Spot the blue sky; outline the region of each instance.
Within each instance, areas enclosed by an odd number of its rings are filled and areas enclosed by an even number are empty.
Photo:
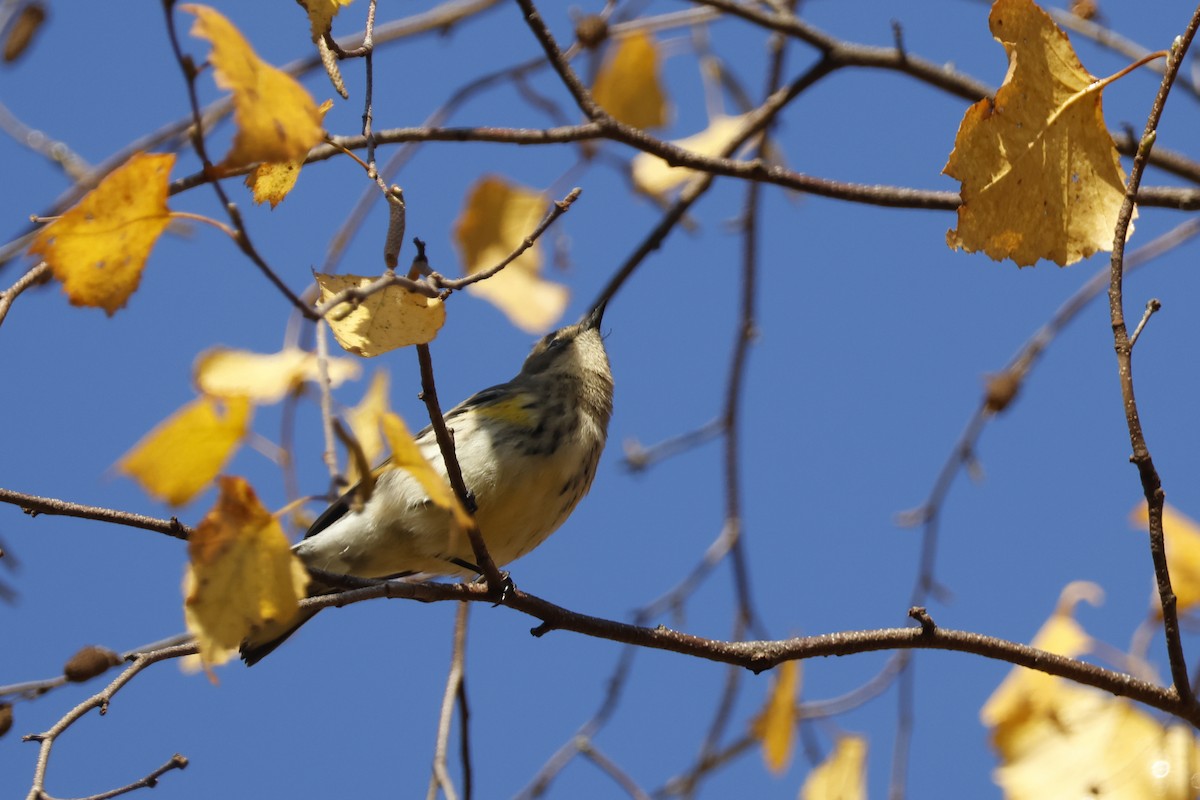
[[[745,543],[756,606],[771,637],[905,625],[920,535],[894,525],[895,514],[920,504],[980,397],[985,373],[996,371],[1107,258],[1025,269],[947,250],[943,239],[953,214],[865,206],[765,189],[757,328],[744,390],[741,448]],[[325,613],[257,668],[223,667],[218,688],[167,663],[148,670],[117,696],[107,715],[83,719],[56,746],[47,789],[59,796],[86,795],[132,781],[179,751],[193,763],[154,790],[157,796],[412,794],[424,792],[451,641],[453,606],[379,601]],[[730,223],[740,212],[745,187],[724,179],[692,210],[693,231],[676,230],[609,305],[604,328],[618,388],[608,447],[591,494],[550,542],[510,568],[520,588],[580,612],[623,620],[685,576],[720,530],[723,512],[722,446],[715,441],[635,475],[620,466],[623,441],[655,442],[701,426],[719,413],[737,314],[741,244]],[[1080,609],[1084,627],[1122,649],[1145,613],[1152,583],[1146,542],[1126,521],[1140,494],[1124,424],[1106,306],[1087,308],[1050,348],[1011,409],[987,428],[979,448],[983,480],[958,479],[943,511],[937,575],[948,596],[929,605],[937,623],[1027,642],[1071,580],[1099,582],[1106,603]],[[54,284],[21,296],[0,329],[5,435],[0,454],[0,487],[196,523],[213,500],[210,494],[173,513],[110,468],[150,428],[193,397],[191,362],[214,343],[271,353],[283,344],[291,308],[224,237],[202,225],[158,243],[138,292],[118,315],[71,307]],[[0,684],[52,676],[81,644],[125,650],[181,630],[182,543],[155,534],[79,520],[28,516],[0,506],[0,540],[20,568],[0,575],[19,595],[1,608]],[[108,5],[53,3],[46,28],[22,62],[0,68],[0,100],[18,118],[97,164],[135,138],[187,113],[184,83],[170,55],[159,3],[139,2],[114,15]],[[472,609],[467,672],[478,796],[512,796],[597,707],[622,649],[613,643],[561,632],[530,638],[536,619],[479,604]],[[489,172],[560,196],[577,184],[584,194],[553,231],[569,253],[570,318],[579,314],[660,217],[606,162],[578,170],[576,150],[434,143],[421,148],[397,179],[406,193],[409,235],[427,240],[434,269],[458,273],[452,230],[470,183]],[[956,183],[940,174],[966,104],[901,75],[846,70],[807,91],[783,114],[777,140],[791,169],[840,180],[954,191]],[[1200,286],[1192,242],[1127,280],[1127,313],[1134,318],[1150,296],[1164,302],[1137,347],[1135,369],[1143,423],[1171,504],[1200,516],[1200,432],[1194,411],[1198,377],[1187,346],[1200,335]],[[722,666],[650,650],[638,653],[620,708],[595,743],[648,791],[688,766],[699,747],[727,672]],[[1009,668],[968,655],[919,653],[910,796],[999,796],[979,708]],[[444,36],[421,36],[379,52],[376,63],[376,126],[418,126],[452,91],[475,76],[539,53],[515,6],[503,5]],[[984,3],[812,2],[802,9],[812,23],[855,42],[889,45],[898,19],[910,51],[997,86],[1007,62],[988,32]],[[305,169],[298,189],[274,212],[253,207],[236,179],[227,183],[258,246],[292,288],[300,292],[365,184],[359,168],[335,159]],[[462,292],[449,300],[449,322],[432,348],[444,405],[514,375],[533,340],[485,303]],[[7,138],[0,138],[0,216],[10,237],[66,188],[60,170]],[[0,742],[0,795],[27,792],[37,748],[18,736],[44,729],[101,685],[96,682],[16,705],[14,730]],[[819,753],[839,730],[868,735],[871,795],[885,795],[896,726],[896,692],[811,729]],[[266,60],[279,64],[308,53],[307,23],[296,7],[219,3]],[[705,125],[702,85],[686,32],[667,33],[665,80],[675,113],[665,136],[679,139]],[[769,776],[753,752],[706,784],[702,796],[794,796],[809,766],[801,750],[784,776]],[[702,636],[728,637],[735,605],[729,566],[722,565],[668,624]],[[1188,20],[1186,3],[1104,6],[1110,25],[1149,47],[1166,47]],[[710,26],[712,49],[756,97],[763,82],[763,37],[732,19]],[[881,669],[885,653],[805,663],[803,697],[814,700],[850,691]],[[540,127],[552,124],[507,85],[468,103],[450,123]],[[1106,90],[1108,125],[1142,127],[1159,79],[1144,70]],[[423,417],[415,355],[404,350],[365,364],[390,370],[393,406],[418,428]],[[317,410],[309,402],[298,416],[296,456],[304,492],[325,490]],[[1188,153],[1197,120],[1197,95],[1176,88],[1157,142]],[[226,470],[248,478],[270,508],[286,502],[278,469],[248,446]],[[378,209],[341,264],[347,272],[378,273],[386,216]],[[550,796],[621,796],[591,764],[577,760],[561,774]],[[326,127],[349,135],[361,117],[361,65],[344,67],[352,100],[335,104]],[[763,702],[769,678],[744,674],[729,736],[736,739]],[[1131,247],[1184,222],[1183,212],[1144,208]],[[1126,61],[1082,40],[1079,55],[1095,75],[1115,73]],[[212,192],[204,187],[173,199],[172,208],[221,217]],[[546,73],[530,83],[576,119],[563,89]],[[254,430],[278,442],[280,409],[259,410]],[[337,20],[335,32],[357,30],[366,9],[360,0]],[[566,9],[542,4],[560,40],[571,31]],[[784,74],[795,77],[814,56],[795,43]],[[324,75],[305,79],[318,102],[332,94]],[[428,3],[381,7],[381,18],[416,12]],[[367,387],[364,379],[336,393],[349,406]],[[0,267],[0,285],[11,285],[25,265]],[[220,96],[207,74],[199,82],[205,102]],[[682,3],[650,3],[644,13],[678,10]],[[176,176],[195,170],[195,158],[182,154]],[[202,58],[208,46],[187,36],[188,51]],[[631,149],[605,144],[606,154],[627,160]],[[222,128],[212,149],[223,154],[229,133]],[[1175,180],[1151,170],[1149,186]]]

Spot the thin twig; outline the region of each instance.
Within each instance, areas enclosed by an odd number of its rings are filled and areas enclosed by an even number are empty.
[[[633,779],[613,761],[602,753],[589,738],[578,743],[578,751],[586,759],[590,761],[606,774],[634,800],[650,800],[649,795],[637,785]]]
[[[439,446],[450,485],[465,508],[474,516],[474,499],[466,485],[455,452],[453,439],[446,425],[437,396],[431,353],[427,344],[418,344],[416,348],[419,360],[422,386],[421,398],[426,405],[432,428]],[[505,582],[488,551],[482,533],[473,521],[466,531],[476,560],[475,563],[487,581],[488,588],[498,596],[503,595]],[[424,241],[414,239],[418,252],[414,260],[414,267],[422,261],[427,266]]]
[[[498,273],[529,249],[558,218],[568,211],[571,205],[578,199],[582,192],[581,188],[575,187],[563,199],[552,203],[546,214],[533,231],[507,256],[495,265],[460,279],[447,279],[435,271],[428,279],[436,286],[456,290],[489,278]]]
[[[456,700],[463,681],[465,657],[465,648],[469,603],[462,602],[457,606],[451,660],[440,710],[431,775],[426,796],[428,800],[435,800],[439,789],[443,792],[447,800],[457,800],[457,796],[447,768],[447,753],[452,719]]]
[[[578,753],[578,742],[591,740],[605,725],[615,711],[632,670],[633,659],[637,652],[635,647],[627,646],[622,648],[615,667],[605,683],[606,689],[600,705],[591,718],[578,728],[573,736],[553,754],[518,795],[516,800],[529,800],[543,795],[549,788],[552,781]]]
[[[1166,100],[1184,57],[1200,24],[1200,6],[1194,12],[1184,33],[1176,39],[1158,92],[1154,100],[1128,180],[1124,199],[1114,231],[1114,241],[1111,258],[1111,278],[1108,295],[1122,400],[1133,453],[1131,459],[1137,468],[1147,506],[1150,548],[1163,615],[1163,628],[1175,691],[1185,705],[1194,706],[1195,702],[1180,634],[1176,598],[1171,583],[1164,543],[1162,516],[1165,493],[1145,440],[1135,395],[1132,371],[1132,346],[1128,334],[1123,311],[1123,263],[1125,243],[1142,179]]]
[[[661,461],[689,451],[721,435],[723,431],[724,419],[714,418],[700,427],[647,446],[633,439],[623,442],[624,457],[623,466],[633,472],[640,472]]]
[[[203,166],[203,174],[212,177],[218,173],[208,155],[204,137],[203,116],[196,89],[196,79],[198,71],[191,57],[183,52],[175,25],[174,12],[174,0],[164,0],[163,4],[169,41],[179,67],[184,77],[192,113],[193,124],[191,140],[194,148]],[[234,240],[239,248],[274,286],[304,315],[314,319],[312,311],[282,280],[260,255],[250,239],[239,210],[229,198],[219,180],[213,179],[210,183],[234,226],[235,233]]]
[[[123,787],[77,799],[81,800],[107,800],[143,788],[155,788],[160,777],[166,773],[177,769],[181,770],[187,767],[189,762],[187,758],[177,753],[170,758],[166,763],[154,770],[146,776]],[[51,800],[48,795],[43,792],[43,800]]]
[[[1153,298],[1147,302],[1143,315],[1129,339],[1129,346],[1131,350],[1135,345],[1143,330],[1152,315],[1161,309],[1162,305],[1158,299]]]
[[[28,288],[50,278],[50,268],[47,262],[42,261],[29,270],[8,289],[0,293],[0,324],[2,324],[14,300]]]
[[[166,520],[106,508],[83,505],[61,500],[22,493],[0,488],[0,502],[16,505],[32,516],[36,516],[40,514],[70,516],[112,523],[161,533],[178,539],[187,540],[192,530],[174,517]]]
[[[72,709],[44,733],[28,735],[23,740],[40,742],[40,747],[28,800],[48,800],[49,795],[45,791],[46,773],[52,749],[59,736],[91,710],[98,709],[104,713],[115,694],[139,673],[149,666],[160,661],[196,653],[196,645],[189,643],[142,654],[136,657],[122,673],[100,692],[87,699]],[[186,759],[180,764],[172,765],[171,769],[186,767]]]

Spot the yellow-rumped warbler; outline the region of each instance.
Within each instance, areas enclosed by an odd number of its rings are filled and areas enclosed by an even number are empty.
[[[603,303],[578,323],[547,334],[531,351],[516,378],[477,393],[444,414],[447,426],[452,429],[457,460],[476,505],[475,518],[494,563],[504,565],[531,551],[562,525],[591,486],[605,442],[612,409],[613,378],[599,327],[604,309]],[[403,469],[386,469],[386,461],[370,498],[358,512],[351,509],[355,489],[351,489],[323,513],[293,550],[306,566],[335,573],[372,578],[416,574],[471,576],[474,556],[466,536],[451,526],[449,512],[431,503],[419,482]],[[305,614],[285,630],[268,630],[242,645],[242,659],[250,666],[268,654],[316,612]],[[414,437],[424,457],[445,476],[446,469],[432,429],[428,426]]]

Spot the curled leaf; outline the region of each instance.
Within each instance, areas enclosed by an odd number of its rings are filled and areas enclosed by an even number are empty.
[[[445,322],[445,307],[440,299],[426,297],[399,286],[392,285],[373,293],[357,304],[342,303],[331,310],[326,319],[340,346],[347,351],[363,357],[372,357],[405,346],[431,342]],[[369,285],[377,278],[354,275],[331,275],[319,273],[315,276],[321,291],[320,302],[324,303],[347,288],[361,288]]]
[[[204,393],[215,397],[230,398],[248,398],[259,404],[276,403],[302,382],[321,380],[317,354],[296,348],[287,348],[277,353],[265,354],[216,346],[197,357],[193,368],[196,385]],[[347,380],[357,379],[361,371],[359,363],[350,358],[329,358],[326,363],[331,386],[337,387]]]
[[[223,168],[232,169],[260,162],[289,162],[304,158],[312,147],[323,140],[323,115],[310,95],[295,79],[260,59],[236,27],[215,9],[201,5],[190,4],[179,7],[197,17],[191,33],[212,43],[210,58],[218,86],[232,91],[236,129],[232,148],[222,163]]]
[[[223,477],[219,479],[220,494],[215,505],[196,528],[188,542],[189,564],[184,583],[184,611],[188,629],[197,639],[199,654],[206,668],[225,663],[245,640],[266,626],[284,625],[296,615],[299,601],[305,596],[309,577],[302,563],[293,554],[280,524],[262,506],[250,486],[241,478]]]
[[[472,189],[455,227],[455,236],[467,274],[479,272],[500,263],[533,232],[547,211],[548,201],[542,193],[513,185],[496,176],[488,176],[477,182]],[[468,286],[468,291],[491,302],[503,311],[515,325],[529,332],[543,332],[560,319],[568,303],[568,290],[560,284],[545,280],[540,276],[542,257],[539,241],[535,243],[497,275]]]
[[[798,713],[796,704],[798,696],[800,680],[800,669],[798,661],[785,661],[776,668],[776,674],[766,704],[752,725],[752,733],[761,742],[764,761],[771,773],[780,774],[787,768],[794,746]]]

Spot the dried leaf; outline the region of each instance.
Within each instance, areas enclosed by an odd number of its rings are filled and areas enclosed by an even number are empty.
[[[215,505],[197,527],[188,543],[190,561],[184,583],[184,611],[188,629],[197,639],[201,658],[206,668],[227,662],[243,641],[265,626],[284,625],[296,615],[299,601],[305,596],[309,577],[303,565],[292,553],[288,541],[279,524],[261,505],[252,489],[241,478],[223,477],[219,479],[220,495]]]
[[[291,192],[296,183],[305,159],[303,157],[292,161],[261,163],[245,177],[244,184],[252,190],[253,201],[260,205],[265,202],[269,202],[272,210]],[[332,108],[332,100],[326,100],[318,109],[322,122],[326,113]]]
[[[382,421],[385,415],[391,413],[390,402],[388,373],[383,369],[376,371],[367,390],[359,404],[347,411],[345,415],[346,420],[363,454],[368,465],[376,463],[383,453],[384,445],[381,429]],[[355,463],[351,461],[348,471],[348,480],[351,485],[356,484],[363,476],[358,474]]]
[[[1101,85],[1082,67],[1065,34],[1030,0],[996,0],[989,19],[992,33],[1009,54],[1009,71],[994,100],[985,98],[967,109],[944,173],[963,182],[957,228],[946,234],[949,247],[984,252],[995,260],[1010,258],[1020,267],[1044,258],[1065,266],[1101,250],[1111,250],[1116,220],[1125,195],[1125,178],[1116,149],[1102,117]]]
[[[824,761],[811,771],[801,790],[801,800],[866,800],[866,769],[867,741],[864,737],[856,735],[844,735],[837,738],[834,749]]]
[[[1186,611],[1200,604],[1200,525],[1174,507],[1165,504],[1163,510],[1163,528],[1169,572],[1180,612]],[[1143,500],[1132,512],[1130,519],[1133,524],[1143,530],[1148,530],[1147,506]],[[1161,616],[1161,607],[1156,598],[1154,604],[1154,611]]]
[[[456,223],[455,236],[467,274],[472,274],[495,266],[515,250],[535,229],[547,211],[548,203],[544,194],[510,184],[502,178],[490,175],[476,182]],[[539,242],[532,246],[497,275],[468,287],[468,291],[491,302],[503,311],[515,325],[528,332],[542,332],[560,320],[570,296],[565,286],[542,279],[540,273],[542,258]]]
[[[313,40],[315,41],[331,30],[332,20],[344,6],[349,5],[352,0],[300,0],[309,17]]]
[[[659,53],[653,38],[649,33],[639,30],[618,40],[596,76],[593,91],[593,99],[618,121],[640,128],[652,128],[664,126],[667,120],[666,99],[660,82]]]
[[[652,196],[661,198],[696,175],[695,171],[685,167],[673,167],[657,156],[647,153],[639,153],[632,161],[632,179],[639,190]],[[699,155],[712,157],[719,156],[742,132],[747,115],[732,116],[718,115],[712,118],[707,128],[697,134],[672,142],[676,146]]]
[[[169,175],[175,159],[175,155],[137,153],[107,176],[72,208],[40,231],[29,249],[30,254],[40,255],[48,262],[54,275],[63,285],[72,305],[102,307],[110,316],[123,307],[138,285],[149,253],[169,221],[167,199]]]
[[[206,6],[187,4],[180,8],[195,15],[197,20],[190,33],[211,42],[212,50],[209,59],[213,66],[217,85],[232,92],[236,127],[233,146],[221,166],[230,170],[260,162],[289,162],[304,158],[312,147],[323,140],[323,116],[310,95],[295,79],[261,60],[234,25],[216,10]]]
[[[389,412],[383,415],[382,424],[384,436],[392,451],[386,467],[406,470],[420,483],[434,504],[450,511],[459,526],[465,528],[472,524],[472,520],[443,476],[427,461],[399,415]]]
[[[1011,758],[1025,747],[1024,738],[1032,721],[1052,713],[1058,701],[1062,680],[1043,672],[1015,666],[980,711],[981,722],[992,729],[993,744],[1003,758]],[[1031,642],[1031,646],[1067,657],[1074,657],[1092,650],[1093,640],[1072,616],[1079,601],[1084,600],[1097,606],[1103,601],[1103,590],[1094,583],[1078,581],[1067,585],[1061,593],[1056,609]]]
[[[273,354],[263,354],[221,347],[217,347],[200,354],[193,367],[195,383],[202,392],[212,396],[226,398],[247,397],[260,405],[277,402],[304,381],[320,381],[317,355],[297,348],[289,348]],[[351,358],[327,358],[327,370],[332,387],[337,387],[347,380],[357,379],[361,371],[359,363]]]
[[[345,303],[338,305],[325,317],[340,346],[347,351],[363,357],[372,357],[405,346],[431,342],[445,322],[445,307],[440,299],[426,297],[398,286],[392,285],[372,294],[355,306]],[[378,278],[354,275],[332,275],[317,273],[315,277],[321,291],[320,302],[324,303],[337,294],[349,288],[363,288]]]
[[[1051,797],[1109,800],[1191,800],[1195,795],[1200,748],[1191,729],[1181,724],[1163,724],[1128,701],[1058,679],[1049,708],[1024,722],[1020,750],[1004,756],[994,778],[1003,789],[1006,800],[1040,800]]]
[[[798,661],[785,661],[776,668],[776,676],[764,707],[752,724],[752,733],[761,743],[764,760],[769,770],[776,775],[786,770],[794,748],[797,718],[798,714],[796,705],[800,683],[800,669]]]
[[[172,505],[181,505],[189,501],[212,480],[229,460],[248,430],[252,407],[245,398],[231,398],[222,403],[210,397],[200,397],[182,408],[156,427],[120,459],[116,470],[133,478],[150,494]],[[219,406],[224,406],[224,414],[219,412]]]
[[[254,202],[259,205],[268,201],[273,210],[296,185],[303,160],[280,163],[261,163],[247,175],[244,182],[252,191]]]

